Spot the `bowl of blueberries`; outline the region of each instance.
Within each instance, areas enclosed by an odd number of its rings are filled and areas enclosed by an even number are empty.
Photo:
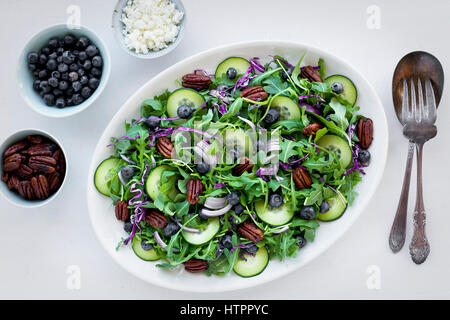
[[[65,117],[73,115],[85,109],[93,103],[101,93],[106,85],[110,72],[110,57],[106,46],[96,34],[84,27],[69,29],[65,23],[47,28],[35,35],[24,48],[19,61],[18,70],[18,82],[20,93],[31,108],[44,115],[51,117]]]

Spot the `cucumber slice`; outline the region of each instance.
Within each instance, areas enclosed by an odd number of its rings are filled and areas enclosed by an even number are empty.
[[[141,243],[142,239],[139,239],[135,236],[132,241],[132,248],[134,252],[137,256],[143,260],[148,261],[155,261],[160,259],[160,258],[157,252],[153,249],[146,251],[142,248]]]
[[[202,230],[198,233],[190,233],[183,230],[182,233],[183,238],[189,243],[195,245],[202,245],[208,242],[215,237],[215,235],[219,232],[220,228],[220,221],[218,217],[208,218],[208,223],[205,229]]]
[[[336,195],[326,200],[330,205],[330,209],[325,213],[319,213],[317,218],[321,221],[332,221],[337,219],[341,217],[345,211],[347,207],[347,205],[340,196]]]
[[[348,101],[352,106],[354,105],[357,99],[357,90],[355,86],[352,81],[348,78],[342,75],[333,75],[328,77],[323,81],[326,83],[330,86],[334,83],[337,82],[341,83],[343,86],[343,95],[344,99]]]
[[[237,274],[242,277],[250,277],[255,276],[263,272],[267,265],[269,261],[269,257],[267,249],[264,247],[260,247],[254,256],[250,255],[245,255],[246,260],[242,259],[238,259],[233,268],[233,271]]]
[[[255,209],[256,213],[261,220],[273,226],[278,226],[283,225],[287,223],[291,220],[294,215],[294,211],[291,208],[291,203],[286,203],[278,208],[273,208],[268,205],[264,211],[264,201],[261,200],[255,203]]]
[[[300,108],[299,107],[297,103],[291,99],[287,97],[281,96],[276,96],[272,101],[270,107],[272,108],[276,108],[280,113],[280,119],[278,120],[300,120],[301,116]]]
[[[121,160],[113,158],[109,158],[101,162],[97,168],[94,177],[94,183],[97,190],[103,195],[110,196],[110,189],[109,182],[111,178],[111,170],[117,168]]]
[[[167,103],[167,112],[170,117],[178,117],[177,112],[178,108],[182,105],[187,105],[195,109],[199,108],[201,106],[205,103],[205,99],[199,93],[194,90],[186,88],[181,88],[173,92],[169,97]]]
[[[153,170],[147,178],[146,187],[147,194],[151,197],[154,202],[157,198],[160,192],[161,185],[161,181],[162,173],[167,170],[171,170],[171,168],[165,164],[154,169]],[[173,188],[172,188],[168,194],[168,197],[173,200],[178,193],[175,187]]]
[[[250,65],[249,61],[243,58],[239,57],[231,57],[226,59],[218,65],[218,66],[215,73],[215,79],[219,79],[225,76],[228,69],[232,67],[232,68],[236,69],[237,73],[237,74],[236,78],[231,81],[235,81],[240,77],[238,76],[244,74],[251,65]]]
[[[238,150],[241,156],[247,155],[247,156],[253,153],[253,144],[251,139],[249,135],[247,135],[243,129],[227,129],[225,132],[225,145],[228,151],[234,148]]]
[[[351,163],[352,157],[352,152],[350,147],[346,140],[345,140],[340,137],[335,135],[330,134],[322,137],[317,143],[320,146],[334,153],[340,160],[343,167],[345,168]]]

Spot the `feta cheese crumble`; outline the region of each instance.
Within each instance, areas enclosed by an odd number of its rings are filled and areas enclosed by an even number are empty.
[[[175,4],[169,0],[130,0],[123,9],[121,20],[124,24],[123,34],[125,35],[125,43],[129,49],[139,53],[145,54],[151,51],[158,51],[165,48],[177,38],[179,31],[179,26],[184,14],[175,8]]]

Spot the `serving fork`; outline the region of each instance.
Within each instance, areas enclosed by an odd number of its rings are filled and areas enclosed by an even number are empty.
[[[425,96],[423,91],[421,78],[417,78],[417,98],[416,96],[415,81],[413,77],[409,80],[410,85],[408,90],[408,83],[407,79],[403,78],[403,91],[402,114],[402,119],[405,119],[403,131],[404,136],[415,144],[417,155],[417,190],[414,217],[414,233],[409,247],[412,260],[417,264],[423,263],[426,259],[430,251],[430,246],[425,233],[426,218],[423,198],[422,177],[422,156],[424,143],[437,135],[437,129],[434,124],[436,120],[436,106],[435,95],[431,81],[428,77],[424,82],[425,90]]]

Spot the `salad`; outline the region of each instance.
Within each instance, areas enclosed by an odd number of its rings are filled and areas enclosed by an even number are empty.
[[[124,237],[118,240],[117,249],[129,245],[140,259],[157,262],[156,267],[170,270],[183,265],[187,272],[223,275],[232,271],[245,278],[262,273],[270,260],[295,257],[307,243],[313,241],[320,222],[329,222],[341,217],[357,196],[355,187],[365,174],[364,169],[370,162],[369,148],[373,138],[373,122],[358,113],[356,86],[344,75],[326,75],[325,64],[321,58],[315,66],[302,66],[302,58],[293,65],[283,57],[274,54],[263,65],[259,58],[230,57],[219,64],[213,75],[199,68],[179,79],[180,88],[142,101],[140,116],[125,123],[124,135],[110,139],[114,154],[100,163],[95,173],[94,182],[98,191],[112,200],[116,218],[124,223]]]

